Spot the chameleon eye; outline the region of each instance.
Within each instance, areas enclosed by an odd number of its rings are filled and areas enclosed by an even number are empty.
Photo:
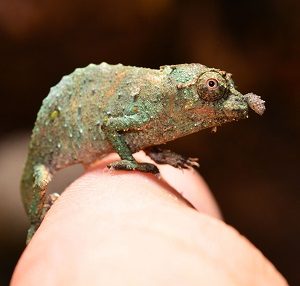
[[[213,101],[217,100],[221,98],[226,94],[227,86],[226,80],[217,72],[213,71],[211,72],[207,72],[201,75],[198,80],[197,83],[197,91],[200,98],[206,101]]]
[[[213,90],[217,88],[218,88],[219,84],[217,80],[212,78],[208,79],[206,82],[206,86],[207,84],[208,89]]]

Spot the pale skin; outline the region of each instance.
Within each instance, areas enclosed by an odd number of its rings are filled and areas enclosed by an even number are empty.
[[[60,285],[272,285],[287,285],[286,281],[268,260],[244,237],[233,228],[223,222],[218,208],[207,186],[201,177],[193,170],[179,170],[167,165],[160,165],[159,168],[163,181],[153,175],[139,172],[115,171],[108,171],[106,165],[116,160],[116,156],[110,155],[96,165],[89,167],[86,173],[69,187],[55,203],[48,213],[20,259],[12,279],[11,285]],[[150,161],[142,154],[138,154],[136,158],[143,161]],[[182,193],[190,202],[183,200],[177,192]],[[197,211],[189,204],[196,206]]]

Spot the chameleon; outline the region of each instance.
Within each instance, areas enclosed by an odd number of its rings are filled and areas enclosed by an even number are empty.
[[[71,74],[63,77],[57,85],[51,88],[40,109],[33,129],[27,159],[21,181],[21,194],[23,203],[31,224],[27,236],[28,243],[40,225],[46,213],[57,197],[57,194],[47,195],[47,187],[55,172],[68,166],[79,163],[87,165],[114,151],[120,156],[121,160],[109,164],[107,168],[117,170],[134,170],[151,173],[160,173],[154,164],[136,161],[132,154],[143,149],[154,161],[184,168],[197,165],[195,160],[185,158],[177,154],[160,150],[149,151],[149,147],[153,147],[207,128],[215,128],[225,123],[247,118],[249,107],[259,114],[263,113],[265,109],[264,101],[258,96],[252,93],[243,95],[236,89],[230,73],[197,63],[162,66],[158,69],[153,69],[121,65],[123,64],[111,65],[104,62],[98,65],[91,64],[84,68],[78,68]]]

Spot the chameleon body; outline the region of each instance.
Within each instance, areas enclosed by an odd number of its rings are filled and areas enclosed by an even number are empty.
[[[158,145],[206,128],[218,126],[224,123],[246,118],[248,113],[248,106],[260,113],[264,111],[264,102],[257,96],[253,94],[243,95],[236,90],[230,74],[220,70],[206,67],[200,64],[188,64],[164,66],[159,69],[151,69],[103,63],[99,65],[91,64],[84,68],[76,69],[72,74],[63,77],[57,85],[51,88],[49,95],[45,98],[38,114],[31,138],[28,157],[21,182],[21,190],[23,202],[31,223],[28,235],[28,242],[40,224],[49,206],[47,202],[46,189],[54,173],[58,170],[76,163],[89,164],[109,153],[115,151],[122,159],[109,165],[111,169],[134,170],[157,173],[158,169],[155,165],[147,163],[139,163],[133,158],[132,154],[137,151],[152,146]]]

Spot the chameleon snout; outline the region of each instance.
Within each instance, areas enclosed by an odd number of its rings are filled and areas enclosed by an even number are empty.
[[[231,94],[224,103],[224,113],[225,113],[227,117],[240,119],[241,118],[246,118],[248,114],[248,104],[246,98],[241,94]]]

